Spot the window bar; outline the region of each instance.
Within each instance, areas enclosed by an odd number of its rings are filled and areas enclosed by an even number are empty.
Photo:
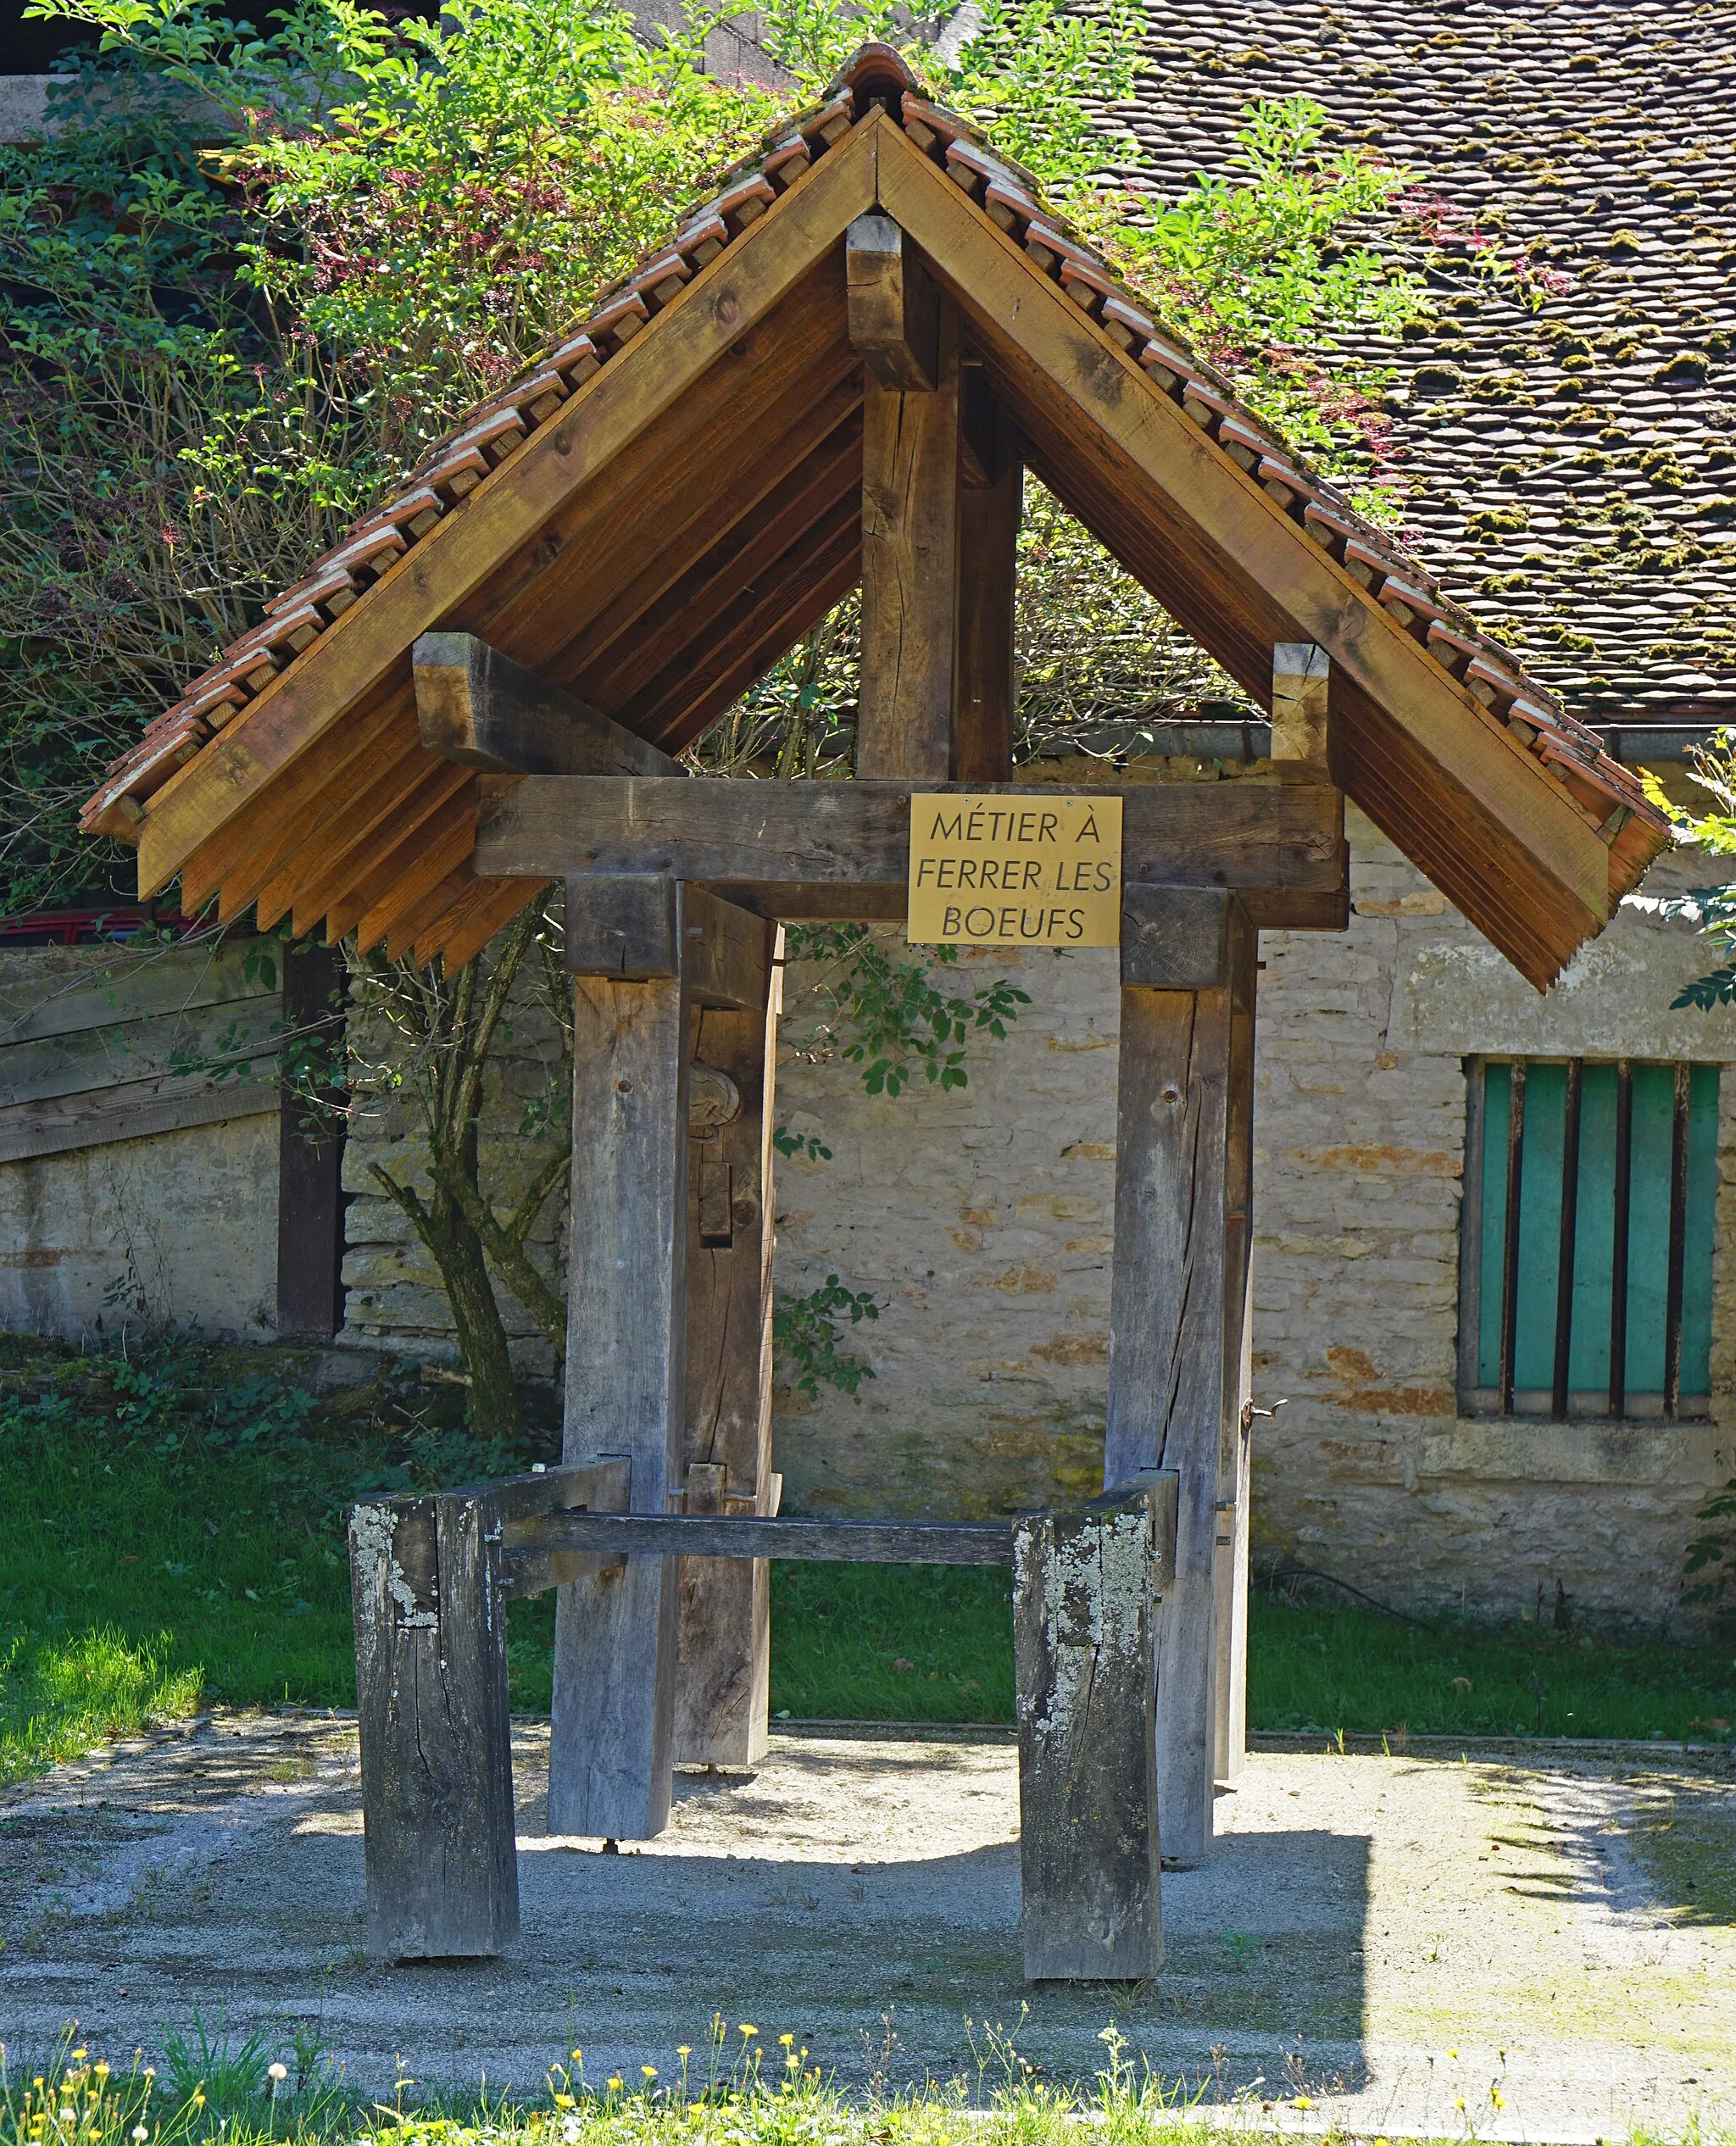
[[[1551,1412],[1555,1420],[1565,1420],[1568,1414],[1573,1287],[1574,1284],[1582,1087],[1584,1061],[1577,1058],[1569,1061],[1566,1070],[1563,1134],[1560,1242]]]
[[[1519,1271],[1519,1242],[1527,1067],[1523,1060],[1516,1060],[1510,1068],[1510,1100],[1501,1317],[1500,1411],[1505,1416],[1513,1412]]]
[[[1613,1236],[1611,1278],[1609,1409],[1611,1416],[1621,1420],[1626,1415],[1626,1347],[1628,1314],[1628,1248],[1633,1104],[1632,1067],[1625,1059],[1617,1063]]]
[[[1680,1398],[1686,1209],[1688,1182],[1688,1144],[1690,1067],[1679,1062],[1675,1065],[1672,1137],[1671,1181],[1664,1370],[1663,1410],[1666,1420],[1678,1416]]]

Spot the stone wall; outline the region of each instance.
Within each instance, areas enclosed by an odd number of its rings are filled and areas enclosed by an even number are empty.
[[[1736,1078],[1724,1081],[1715,1280],[1714,1422],[1668,1426],[1460,1420],[1456,1409],[1458,1231],[1469,1054],[1489,1051],[1736,1060],[1736,1014],[1669,1013],[1669,1000],[1705,958],[1691,926],[1630,904],[1548,997],[1536,995],[1354,809],[1350,814],[1354,915],[1348,933],[1263,936],[1256,1110],[1255,1385],[1260,1405],[1286,1404],[1256,1432],[1255,1541],[1398,1603],[1511,1613],[1556,1591],[1598,1616],[1659,1622],[1678,1615],[1680,1570],[1695,1507],[1736,1472]],[[1117,989],[1113,952],[966,950],[946,976],[956,987],[1006,974],[1031,996],[1007,1042],[975,1045],[967,1089],[869,1098],[854,1066],[797,1054],[811,1030],[811,971],[789,971],[778,1115],[795,1133],[819,1135],[832,1159],[779,1162],[778,1287],[805,1292],[833,1274],[882,1307],[849,1340],[873,1371],[855,1398],[776,1390],[776,1453],[788,1510],[986,1515],[1099,1483],[1112,1224]],[[431,1266],[366,1170],[382,1154],[416,1173],[416,1146],[402,1111],[355,1125],[346,1167],[351,1205],[348,1341],[421,1351],[449,1349],[449,1325]],[[491,1166],[521,1179],[542,1152],[512,1135],[524,1096],[542,1081],[549,1040],[527,1019],[495,1088]],[[1705,876],[1692,858],[1666,860],[1647,886],[1661,894]],[[549,1369],[547,1348],[519,1315],[515,1346],[527,1371]],[[1207,773],[1174,765],[1086,770],[1085,780]],[[539,1237],[552,1267],[560,1220],[552,1203]],[[1080,783],[1080,762],[1040,771]]]
[[[210,1100],[214,1109],[238,1115],[132,1137],[22,1154],[19,1120],[42,1109],[65,1116],[113,1108],[116,1124],[148,1121],[153,1109],[138,1098],[163,1090],[162,1122],[192,1080],[171,1071],[175,1051],[221,1051],[231,1028],[260,1038],[275,1026],[280,1005],[234,974],[239,958],[197,948],[133,951],[114,947],[11,947],[0,953],[0,1146],[18,1158],[0,1160],[0,1328],[80,1338],[170,1325],[227,1339],[269,1340],[275,1315],[279,1126],[275,1095],[232,1078]],[[81,1008],[70,1031],[51,1018]]]

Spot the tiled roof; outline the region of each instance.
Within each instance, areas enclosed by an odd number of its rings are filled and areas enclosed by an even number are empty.
[[[694,275],[762,214],[776,196],[877,105],[925,154],[979,203],[1033,264],[1105,330],[1218,448],[1253,475],[1295,524],[1345,567],[1446,672],[1489,709],[1612,838],[1629,814],[1661,825],[1632,773],[1603,753],[1594,735],[1445,593],[1422,563],[1353,513],[1343,498],[1234,398],[1227,382],[1170,334],[1104,260],[1038,198],[1032,177],[999,156],[960,119],[935,105],[889,47],[865,46],[824,101],[770,135],[758,155],[730,175],[716,197],[692,212],[667,244],[599,298],[591,314],[465,419],[407,480],[400,493],[349,532],[150,728],[85,807],[85,827],[124,833],[137,824],[145,801],[368,590],[372,581],[446,517],[464,513],[467,494],[561,408],[570,392],[612,359]]]
[[[1534,264],[1572,285],[1532,312],[1515,290],[1480,282],[1467,267],[1433,275],[1438,321],[1403,347],[1365,346],[1399,369],[1393,428],[1414,489],[1405,517],[1448,598],[1472,607],[1541,681],[1585,720],[1736,719],[1736,25],[1729,8],[1672,0],[1148,0],[1149,69],[1131,107],[1119,114],[1170,195],[1221,165],[1241,110],[1251,98],[1307,93],[1326,107],[1339,141],[1365,144],[1416,171],[1421,193],[1445,201],[1459,226],[1528,243]]]

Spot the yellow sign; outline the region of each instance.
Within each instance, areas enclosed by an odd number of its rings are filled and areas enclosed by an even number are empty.
[[[1123,800],[1118,796],[1078,797],[936,794],[912,794],[907,937],[915,944],[951,942],[1093,947],[1120,943]]]

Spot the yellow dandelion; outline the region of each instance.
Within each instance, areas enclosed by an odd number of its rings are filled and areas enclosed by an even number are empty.
[[[620,2075],[617,2074],[610,2077],[607,2083],[610,2091],[620,2091],[623,2086],[624,2082]]]
[[[656,2068],[648,2065],[642,2065],[641,2069],[643,2076],[648,2081],[655,2079],[658,2075]]]
[[[738,2030],[745,2039],[757,2035],[759,2032],[756,2026],[749,2023],[740,2023]]]
[[[676,2053],[679,2058],[685,2060],[691,2056],[692,2051],[690,2045],[677,2045]]]
[[[581,2049],[575,2048],[570,2053],[572,2060],[582,2064],[582,2052]]]

